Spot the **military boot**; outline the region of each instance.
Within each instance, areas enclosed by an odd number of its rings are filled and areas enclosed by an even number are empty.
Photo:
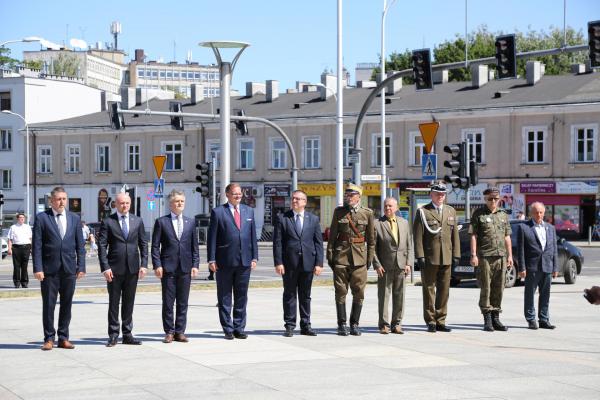
[[[507,331],[508,329],[509,328],[504,325],[503,325],[499,319],[499,311],[492,311],[491,313],[492,317],[492,321],[493,329],[499,331]]]
[[[350,318],[350,334],[354,336],[360,336],[361,332],[359,327],[360,313],[361,315],[362,306],[361,304],[353,303],[352,306]]]
[[[494,328],[492,322],[492,317],[491,312],[488,311],[483,314],[484,318],[484,325],[483,330],[486,331],[490,332],[494,331]]]
[[[342,336],[348,336],[348,329],[346,323],[346,305],[344,304],[337,304],[336,302],[337,321],[338,325],[337,331],[337,335]]]

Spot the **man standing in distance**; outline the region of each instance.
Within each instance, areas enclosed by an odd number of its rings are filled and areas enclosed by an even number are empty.
[[[503,291],[505,284],[506,270],[512,268],[513,264],[510,222],[506,213],[498,207],[499,197],[499,189],[495,187],[484,189],[484,194],[486,202],[486,207],[476,209],[472,215],[469,230],[471,237],[470,245],[471,253],[471,265],[478,269],[477,277],[480,288],[479,306],[484,318],[484,331],[500,330],[505,332],[508,328],[499,321]]]
[[[107,347],[112,347],[116,345],[119,334],[119,305],[122,301],[121,309],[122,329],[123,336],[122,344],[139,345],[143,343],[132,335],[133,324],[132,318],[138,279],[142,279],[146,275],[148,258],[147,239],[142,219],[130,213],[131,200],[128,193],[122,192],[117,195],[115,200],[117,212],[104,219],[100,228],[99,243],[99,261],[101,270],[106,280],[109,297],[108,324],[108,338]]]
[[[168,196],[169,205],[171,212],[167,215],[161,217],[156,220],[153,231],[151,253],[155,275],[161,280],[162,294],[162,313],[163,327],[165,334],[164,343],[170,343],[174,340],[178,342],[188,342],[185,332],[187,321],[187,311],[191,279],[198,274],[199,258],[198,238],[194,220],[182,215],[185,205],[185,195],[183,191],[173,189]],[[177,303],[175,319],[173,311],[175,300]]]
[[[220,323],[224,332],[224,336],[227,340],[248,338],[245,332],[246,318],[247,294],[251,270],[255,269],[258,258],[258,249],[255,222],[253,209],[241,203],[242,193],[240,185],[236,183],[229,183],[226,188],[227,203],[215,208],[211,212],[207,246],[209,269],[216,273],[217,293]],[[233,320],[231,314],[232,300],[233,293]]]
[[[317,216],[305,210],[307,199],[306,193],[300,190],[292,192],[292,209],[278,215],[275,221],[273,239],[273,254],[276,273],[283,277],[283,309],[285,328],[284,336],[292,337],[296,322],[296,310],[297,298],[299,303],[301,335],[316,336],[316,332],[312,329],[310,320],[311,290],[313,276],[321,273],[323,261],[323,247],[321,227]]]
[[[460,244],[457,219],[455,209],[444,203],[447,190],[445,183],[441,182],[431,185],[430,190],[431,202],[418,209],[416,213],[413,231],[415,256],[421,271],[424,317],[428,332],[433,333],[437,331],[448,332],[452,330],[446,326],[447,306],[451,275],[451,265],[458,262],[460,258]]]
[[[43,304],[44,343],[41,350],[52,350],[57,332],[54,327],[54,312],[58,295],[60,293],[60,306],[58,328],[58,347],[66,349],[73,349],[74,345],[69,341],[69,326],[71,318],[72,299],[74,294],[76,281],[85,275],[85,251],[83,238],[80,228],[80,217],[76,214],[66,211],[67,194],[63,187],[56,187],[52,190],[50,199],[51,208],[47,211],[38,214],[35,220],[33,232],[33,269],[35,278],[40,281]]]
[[[362,193],[362,187],[349,183],[346,187],[343,206],[337,207],[334,211],[331,224],[327,250],[327,260],[333,271],[338,330],[337,334],[341,336],[347,336],[348,332],[346,324],[346,296],[350,287],[353,299],[350,320],[350,335],[360,336],[359,323],[367,280],[367,268],[372,262],[375,251],[375,240],[374,219],[372,210],[361,206],[360,201]]]
[[[536,287],[539,292],[538,317],[539,321],[539,327],[545,329],[555,329],[555,325],[551,324],[549,320],[549,303],[552,278],[558,277],[558,265],[557,238],[554,226],[544,221],[545,207],[542,202],[533,202],[531,206],[531,219],[525,223],[521,224],[518,236],[519,277],[525,278],[524,305],[524,313],[530,329],[539,329],[535,320],[536,316],[534,301]]]
[[[384,200],[384,215],[375,222],[376,241],[373,265],[378,277],[378,300],[379,320],[378,324],[381,334],[395,333],[400,334],[404,333],[401,326],[404,310],[405,286],[405,276],[409,274],[414,261],[412,233],[409,228],[408,221],[396,214],[398,210],[398,204],[396,198],[388,197]],[[388,313],[388,304],[391,295],[392,301],[392,313],[391,324]]]
[[[12,225],[8,232],[8,255],[12,255],[13,267],[13,281],[15,288],[23,287],[27,289],[29,281],[27,269],[29,259],[31,251],[32,233],[31,227],[25,223],[25,215],[22,213],[16,213],[17,223]]]

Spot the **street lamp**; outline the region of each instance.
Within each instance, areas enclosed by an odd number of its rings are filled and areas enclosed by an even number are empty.
[[[230,91],[231,75],[241,54],[250,44],[245,42],[223,41],[208,41],[206,42],[200,42],[198,46],[212,48],[219,65],[220,81],[220,134],[221,160],[220,171],[221,199],[225,199],[225,188],[230,182],[230,167],[231,169],[230,155],[231,151],[230,146],[230,126],[231,120],[230,111]],[[223,61],[221,56],[220,49],[236,49],[237,53],[231,62]]]
[[[0,47],[2,47],[7,44],[13,43],[28,42],[40,42],[44,40],[42,38],[34,36],[29,36],[31,37],[26,37],[21,39],[5,41],[0,43]]]
[[[9,114],[18,117],[23,121],[25,125],[26,135],[26,214],[27,222],[31,221],[30,220],[30,162],[29,139],[29,135],[28,124],[25,118],[21,115],[17,113],[7,110],[2,110],[2,113]]]

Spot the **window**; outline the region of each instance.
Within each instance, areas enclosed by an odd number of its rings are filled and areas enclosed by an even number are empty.
[[[216,163],[217,163],[216,169],[220,169],[220,144],[219,140],[209,140],[207,141],[206,152],[206,160],[207,162],[211,162],[213,158],[216,159]]]
[[[304,137],[304,168],[309,169],[313,169],[320,168],[320,137]]]
[[[145,69],[141,68],[139,69],[138,70],[138,77],[144,77],[145,73]]]
[[[545,162],[545,143],[547,136],[547,131],[545,126],[538,127],[524,127],[522,132],[523,154],[522,161],[525,163],[541,163]]]
[[[270,142],[271,152],[271,169],[283,169],[287,168],[286,163],[287,149],[285,141],[281,139],[275,138],[271,138]]]
[[[372,136],[372,156],[371,158],[373,167],[381,166],[381,133],[373,133]],[[392,166],[391,153],[391,132],[387,132],[385,139],[385,146],[386,166]]]
[[[39,145],[38,148],[38,173],[44,174],[48,174],[52,173],[52,147],[49,145]]]
[[[11,93],[9,92],[0,92],[0,110],[11,110]]]
[[[572,139],[572,158],[573,162],[593,162],[597,161],[597,134],[598,128],[596,124],[585,125],[573,126],[571,131]]]
[[[350,152],[354,147],[354,137],[352,136],[346,136],[344,137],[343,138],[343,166],[344,168],[351,167],[351,163],[349,158]]]
[[[468,129],[462,131],[462,136],[463,140],[467,140],[470,145],[469,154],[474,157],[477,164],[485,164],[484,143],[484,129]]]
[[[239,169],[254,169],[254,141],[251,139],[238,139],[239,155]]]
[[[96,144],[96,171],[104,173],[110,172],[110,144]]]
[[[12,148],[12,134],[11,130],[5,129],[0,129],[0,151],[10,151]]]
[[[126,159],[126,164],[125,171],[140,171],[140,143],[126,143],[125,146],[126,150],[126,154],[125,161]]]
[[[162,142],[162,153],[167,156],[165,167],[165,171],[177,171],[182,170],[182,142]]]
[[[11,189],[12,187],[12,171],[9,169],[0,169],[0,189]]]
[[[66,158],[67,156],[66,165],[67,169],[66,170],[67,173],[77,173],[81,172],[80,169],[80,145],[76,144],[67,144],[66,147]]]
[[[425,151],[425,146],[421,135],[419,131],[410,132],[409,164],[409,165],[414,166],[422,166],[422,158]]]

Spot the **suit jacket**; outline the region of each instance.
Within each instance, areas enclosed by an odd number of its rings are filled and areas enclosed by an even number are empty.
[[[177,271],[178,267],[185,273],[190,273],[192,268],[199,268],[199,253],[198,238],[194,220],[182,215],[183,223],[183,228],[181,236],[178,240],[177,235],[175,231],[171,217],[171,212],[169,214],[159,218],[155,222],[152,237],[152,244],[151,248],[152,262],[154,269],[161,267],[167,272],[173,272]]]
[[[58,226],[51,209],[36,215],[33,231],[32,253],[33,255],[33,272],[44,272],[44,274],[54,274],[62,270],[69,274],[74,274],[86,271],[84,241],[81,232],[81,226],[80,217],[76,214],[65,211],[65,216],[67,223],[65,235],[61,240]]]
[[[241,221],[241,229],[238,229],[228,203],[212,209],[210,220],[207,245],[208,261],[215,261],[218,267],[246,266],[250,266],[252,260],[258,260],[258,251],[255,221],[253,209],[243,204],[239,206]]]
[[[424,225],[421,215],[421,212],[417,210],[413,227],[414,246],[415,258],[427,258],[428,262],[433,265],[452,265],[452,258],[460,258],[460,244],[457,218],[455,209],[445,203],[442,208],[442,215],[439,216],[433,204],[429,203],[422,207],[425,219],[429,227],[434,231],[441,227],[441,231],[435,234],[431,233]]]
[[[297,232],[295,224],[293,209],[286,212],[279,214],[276,219],[274,227],[273,242],[273,247],[274,265],[284,264],[286,268],[296,268],[302,260],[302,269],[305,271],[313,271],[315,266],[323,266],[323,245],[321,228],[318,217],[310,212],[304,211],[304,221],[301,233]]]
[[[148,262],[148,253],[146,233],[142,219],[130,213],[129,214],[129,230],[126,240],[123,236],[117,212],[113,214],[103,220],[100,229],[98,254],[100,266],[102,272],[111,269],[114,274],[121,275],[129,273],[139,273],[140,266],[146,269]]]
[[[555,228],[550,224],[545,222],[544,226],[546,230],[546,247],[543,249],[534,228],[534,222],[530,220],[520,225],[520,229],[518,235],[518,253],[519,261],[518,266],[520,271],[528,270],[535,271],[542,271],[547,273],[558,272],[558,267],[557,238]]]
[[[399,269],[403,270],[406,265],[412,266],[414,263],[413,242],[411,233],[409,227],[408,221],[399,216],[395,216],[398,227],[398,243],[396,243],[392,235],[390,224],[384,215],[375,221],[376,241],[375,255],[373,261],[374,268],[383,267],[386,272],[390,272]]]

